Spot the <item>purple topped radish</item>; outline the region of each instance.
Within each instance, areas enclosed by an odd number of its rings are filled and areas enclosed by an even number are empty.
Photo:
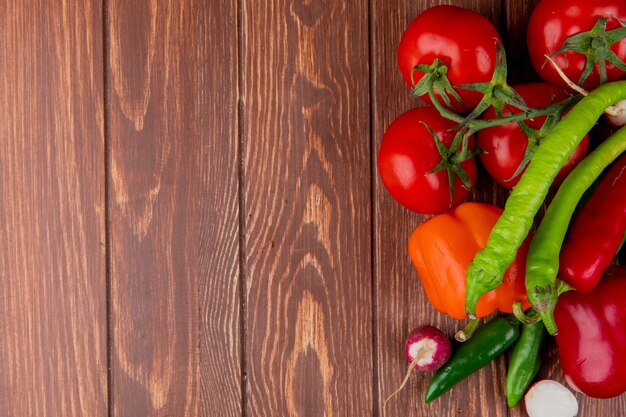
[[[438,369],[446,363],[450,357],[451,351],[451,345],[449,340],[443,332],[434,326],[426,325],[414,329],[407,337],[405,345],[405,353],[407,360],[413,367],[423,371],[433,371]]]
[[[384,401],[383,409],[389,400],[400,392],[406,384],[412,370],[415,369],[426,372],[436,370],[443,366],[449,359],[451,354],[451,345],[447,336],[440,330],[433,326],[425,325],[414,329],[407,337],[405,344],[405,353],[407,360],[410,364],[401,386]]]

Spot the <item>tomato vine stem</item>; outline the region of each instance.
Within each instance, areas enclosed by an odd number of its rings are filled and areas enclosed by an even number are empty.
[[[460,101],[459,95],[446,77],[447,67],[441,60],[435,59],[432,65],[421,64],[416,66],[413,71],[425,72],[419,83],[415,85],[410,95],[415,96],[427,95],[441,116],[459,124],[455,129],[459,130],[464,141],[471,135],[483,129],[511,123],[520,123],[536,117],[548,116],[545,125],[551,127],[560,119],[566,109],[579,101],[582,97],[578,95],[563,101],[541,108],[532,108],[525,105],[524,101],[506,81],[507,73],[506,59],[504,50],[498,43],[497,52],[497,63],[492,80],[487,83],[457,85],[456,88],[478,91],[484,94],[483,98],[475,109],[466,116],[462,116],[449,109],[449,95]],[[489,106],[493,106],[499,118],[487,120],[477,119]],[[522,112],[503,116],[505,106],[513,106]],[[547,134],[547,129],[541,127],[541,134]],[[445,105],[438,99],[437,94],[441,96]]]

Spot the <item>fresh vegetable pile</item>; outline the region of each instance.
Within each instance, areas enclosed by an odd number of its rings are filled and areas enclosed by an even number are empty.
[[[432,307],[458,320],[469,318],[463,330],[456,333],[457,347],[452,349],[444,334],[430,326],[417,329],[407,339],[406,353],[410,364],[403,386],[413,368],[427,371],[439,368],[426,388],[425,402],[434,400],[508,349],[512,350],[503,387],[509,407],[515,407],[523,397],[530,416],[574,416],[579,411],[576,399],[561,383],[545,380],[531,386],[541,366],[544,340],[555,335],[562,370],[570,387],[591,397],[610,398],[626,391],[626,268],[611,264],[624,241],[626,226],[626,126],[626,67],[626,2],[619,0],[574,1],[568,0],[540,0],[533,12],[526,32],[531,63],[544,82],[508,85],[505,50],[494,24],[473,11],[446,5],[425,9],[405,30],[398,48],[398,65],[412,95],[427,103],[399,116],[386,130],[378,154],[378,171],[389,194],[409,210],[432,216],[417,227],[409,240],[409,253]],[[510,192],[503,209],[485,202],[465,202],[482,171]],[[598,123],[604,123],[603,113],[616,130],[608,137],[590,142],[588,134]],[[481,325],[481,317],[492,317]],[[462,32],[457,27],[472,27]]]

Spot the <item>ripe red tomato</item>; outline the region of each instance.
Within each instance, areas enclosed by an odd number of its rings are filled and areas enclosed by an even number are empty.
[[[560,49],[565,39],[575,34],[592,30],[599,17],[605,17],[607,21],[607,31],[622,27],[618,19],[626,21],[626,1],[622,0],[541,0],[533,11],[529,21],[527,32],[527,43],[532,64],[541,78],[547,82],[566,87],[566,83],[561,78],[551,64],[547,63],[544,55],[549,55]],[[586,63],[586,56],[580,53],[569,51],[551,57],[573,82],[578,83]],[[589,90],[598,86],[600,81],[597,63],[588,79],[583,83],[583,87]],[[607,62],[607,81],[621,79],[626,74],[614,65]],[[622,61],[626,61],[626,38],[612,45],[611,49]]]
[[[448,68],[447,76],[452,85],[487,82],[492,78],[496,63],[496,43],[502,43],[497,30],[490,21],[478,13],[455,6],[443,5],[426,9],[412,21],[402,36],[398,51],[398,64],[405,81],[412,87],[411,73],[417,64],[431,64],[438,57]],[[482,94],[474,91],[456,89],[465,105],[450,97],[453,109],[462,112],[473,109],[482,98]],[[423,76],[423,72],[416,71],[413,78],[416,84]],[[424,95],[424,99],[429,102],[428,96]]]
[[[384,134],[378,155],[378,170],[384,185],[393,198],[409,209],[424,214],[437,214],[457,205],[468,196],[469,190],[463,186],[461,179],[455,174],[452,201],[450,201],[449,177],[446,169],[433,173],[429,173],[443,160],[433,138],[425,124],[437,134],[444,145],[449,148],[454,138],[454,134],[451,130],[457,124],[442,117],[435,108],[429,106],[411,110],[401,115],[391,123]],[[473,187],[476,179],[476,171],[475,158],[471,157],[459,165],[467,174]],[[474,138],[471,137],[468,146],[474,149]]]
[[[480,159],[484,167],[495,180],[506,188],[511,189],[519,180],[522,174],[512,178],[523,159],[528,143],[528,139],[516,122],[480,130],[477,134],[477,147],[483,151],[480,155]],[[557,103],[567,98],[566,92],[560,87],[544,83],[529,83],[512,87],[521,96],[529,107],[537,108],[546,107],[552,103]],[[557,186],[585,155],[587,151],[589,142],[587,134],[575,150],[568,161],[557,175],[553,184]],[[539,117],[534,119],[529,119],[524,122],[533,129],[540,129],[547,117]],[[517,114],[521,111],[508,104],[503,111],[503,115]],[[496,119],[496,114],[492,107],[483,114],[483,119]]]

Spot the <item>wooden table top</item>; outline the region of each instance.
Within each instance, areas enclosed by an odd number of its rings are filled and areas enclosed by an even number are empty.
[[[460,324],[431,308],[406,252],[408,235],[425,217],[406,211],[385,192],[376,170],[376,153],[384,130],[395,117],[419,103],[409,95],[396,66],[396,48],[404,28],[422,9],[439,1],[412,0],[287,1],[279,0],[168,1],[74,0],[37,3],[19,0],[0,1],[0,247],[0,416],[223,416],[382,416],[382,400],[399,384],[404,372],[403,342],[407,332],[418,324],[435,324],[451,334]],[[508,410],[503,392],[506,357],[500,358],[431,404],[422,403],[427,376],[414,374],[407,389],[388,405],[387,416],[525,416],[523,406]],[[511,82],[533,79],[525,51],[525,25],[535,0],[463,0],[455,3],[482,13],[497,25],[509,50]],[[625,416],[626,396],[597,401],[580,395],[581,416]],[[506,193],[483,175],[471,200],[503,203]],[[563,381],[553,343],[540,375]]]

